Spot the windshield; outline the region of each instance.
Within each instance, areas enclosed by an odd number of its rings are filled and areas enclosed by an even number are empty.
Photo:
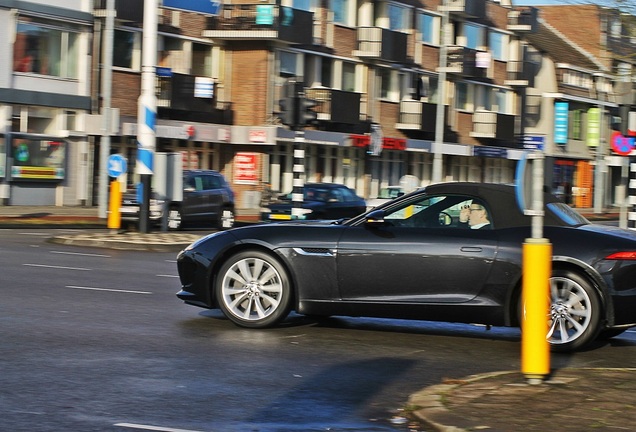
[[[590,223],[586,218],[566,204],[561,202],[553,202],[547,204],[546,207],[556,216],[564,222],[569,225],[574,226],[582,225]]]

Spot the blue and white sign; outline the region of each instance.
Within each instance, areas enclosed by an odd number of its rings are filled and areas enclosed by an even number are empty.
[[[569,104],[566,102],[555,102],[555,114],[554,143],[559,144],[567,144],[568,140],[568,124]]]
[[[545,144],[545,137],[543,136],[528,135],[524,135],[522,144],[524,149],[529,150],[534,150],[543,151]]]
[[[127,172],[127,161],[122,155],[118,154],[114,154],[108,157],[108,176],[116,178],[123,174]]]
[[[168,8],[192,12],[196,12],[208,15],[218,15],[221,8],[221,2],[209,0],[163,0],[163,7]]]

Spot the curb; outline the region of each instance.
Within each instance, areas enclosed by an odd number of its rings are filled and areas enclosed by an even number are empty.
[[[179,252],[193,242],[202,237],[202,235],[192,234],[177,234],[155,233],[144,234],[134,233],[123,233],[109,236],[102,234],[83,234],[67,236],[57,236],[49,238],[48,242],[56,244],[105,248],[119,250],[151,251],[154,252]]]

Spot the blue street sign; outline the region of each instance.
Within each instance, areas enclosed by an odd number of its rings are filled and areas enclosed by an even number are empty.
[[[127,161],[122,155],[118,154],[114,154],[108,157],[108,176],[116,178],[123,174],[127,172]]]
[[[168,8],[192,12],[196,12],[208,15],[218,15],[221,5],[221,1],[205,0],[163,0],[163,7]]]

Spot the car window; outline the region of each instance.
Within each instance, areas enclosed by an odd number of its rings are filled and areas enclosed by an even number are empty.
[[[221,187],[221,183],[219,178],[217,177],[219,176],[212,175],[209,175],[205,176],[205,184],[204,186],[206,190],[217,189]]]
[[[393,207],[385,213],[384,219],[389,225],[426,228],[479,228],[492,229],[492,224],[484,222],[490,222],[488,217],[489,213],[487,204],[473,197],[462,195],[436,195],[412,200],[403,203],[397,207]],[[475,214],[470,216],[471,212]]]
[[[341,190],[343,198],[343,201],[351,202],[352,201],[357,201],[358,199],[354,191],[348,188],[342,188]]]

